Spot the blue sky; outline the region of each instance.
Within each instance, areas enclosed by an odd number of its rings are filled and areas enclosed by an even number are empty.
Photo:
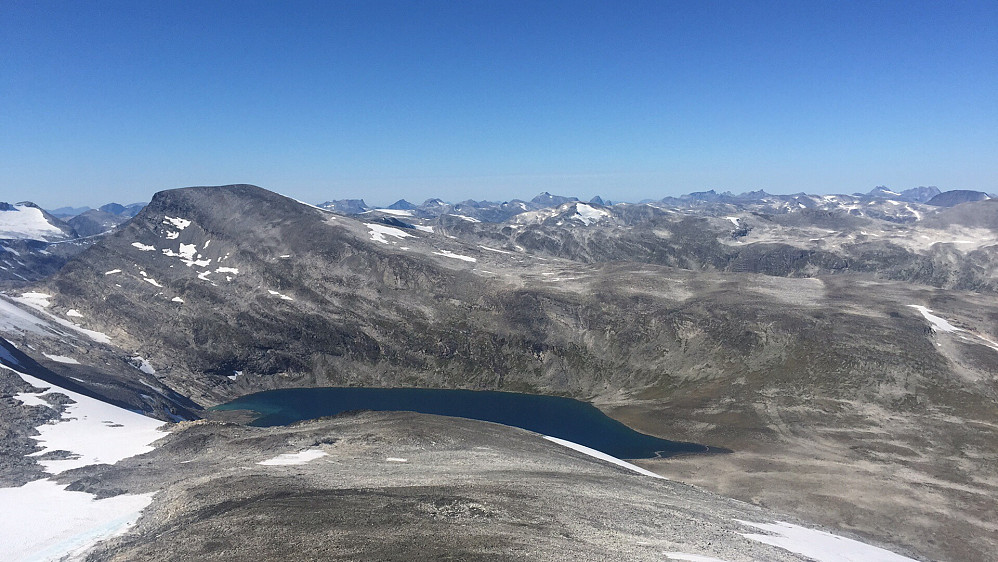
[[[48,207],[148,200],[155,191],[191,185],[249,182],[311,202],[360,196],[376,204],[438,196],[448,200],[529,198],[541,191],[633,201],[707,189],[830,192],[865,191],[882,184],[901,189],[923,185],[998,192],[998,2],[752,1],[717,2],[453,1],[191,2],[1,0],[0,7],[0,200],[33,200]]]

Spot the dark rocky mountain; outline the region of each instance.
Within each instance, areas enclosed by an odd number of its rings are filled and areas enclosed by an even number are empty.
[[[369,208],[363,199],[344,199],[340,200],[335,200],[322,203],[319,206],[325,209],[346,214],[358,214],[369,210]]]
[[[409,202],[404,199],[400,199],[387,207],[388,209],[399,210],[412,210],[417,208],[416,205]]]
[[[61,207],[49,210],[52,215],[58,218],[65,219],[71,218],[92,209],[88,206],[76,207]]]
[[[130,217],[105,211],[92,209],[69,219],[68,223],[76,231],[78,235],[83,237],[97,235],[108,231],[128,220]]]
[[[987,194],[983,192],[968,190],[950,190],[936,195],[927,201],[928,205],[947,207],[951,207],[963,203],[981,201],[985,200],[989,198]]]
[[[935,186],[919,186],[921,187],[912,188],[901,192],[902,200],[904,200],[912,202],[925,203],[937,195],[938,195],[942,192]]]
[[[545,191],[534,197],[531,201],[534,204],[541,207],[554,207],[559,206],[565,203],[579,200],[575,197],[569,197],[549,194],[551,193]]]
[[[0,335],[44,368],[78,377],[87,389],[138,383],[157,389],[148,398],[123,391],[121,400],[162,417],[202,415],[197,409],[271,387],[388,386],[506,390],[563,395],[589,400],[614,417],[650,435],[729,448],[731,455],[636,462],[659,473],[882,542],[900,544],[930,559],[986,560],[996,546],[989,521],[998,508],[998,488],[991,482],[998,441],[998,306],[994,298],[998,241],[992,200],[938,209],[896,199],[849,196],[702,195],[675,203],[598,205],[571,200],[543,209],[524,202],[452,204],[431,200],[415,208],[329,213],[254,186],[239,185],[162,191],[131,221],[100,239],[29,293],[45,295],[44,317],[65,321],[39,332],[0,325]],[[295,428],[256,433],[227,426],[186,431],[173,441],[182,452],[229,432],[240,441],[225,451],[258,451],[280,441],[310,447],[318,424],[299,427],[304,441],[294,441]],[[141,541],[115,545],[122,560],[136,555],[176,521],[165,503]],[[3,300],[10,318],[39,297],[24,292]],[[213,498],[198,506],[227,501],[225,493],[203,494],[176,481],[176,494]],[[391,440],[392,431],[343,422],[342,428]],[[248,489],[265,478],[217,481],[219,488]],[[493,223],[474,216],[503,209],[519,211]],[[444,501],[473,493],[435,489],[426,494]],[[223,474],[214,460],[204,459],[198,475]],[[561,478],[529,475],[537,485],[561,486]],[[415,505],[413,496],[394,496],[383,506]],[[107,335],[108,344],[78,336],[81,329]],[[78,365],[63,364],[49,357],[71,357]],[[136,492],[149,485],[125,478]],[[289,497],[282,483],[273,497]]]
[[[28,239],[0,240],[0,288],[20,287],[46,278],[54,274],[62,268],[68,260],[97,241],[92,238],[81,238],[51,243]]]

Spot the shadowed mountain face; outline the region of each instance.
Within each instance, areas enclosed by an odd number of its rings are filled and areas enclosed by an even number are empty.
[[[507,223],[489,224],[447,214],[422,219],[415,210],[390,227],[378,212],[349,216],[327,212],[250,185],[161,191],[135,219],[95,244],[35,290],[52,295],[49,314],[77,312],[84,327],[106,333],[123,357],[142,356],[154,367],[157,381],[204,406],[269,388],[313,386],[407,386],[525,391],[581,397],[648,434],[733,448],[732,460],[704,460],[701,474],[725,474],[726,462],[757,461],[740,467],[755,477],[748,500],[794,509],[795,502],[778,491],[803,461],[815,479],[798,483],[817,497],[838,492],[856,475],[839,467],[862,467],[895,512],[846,497],[824,516],[833,525],[852,517],[881,539],[895,532],[932,558],[985,551],[989,541],[939,544],[925,538],[954,530],[982,537],[998,491],[986,478],[995,460],[998,351],[998,306],[990,294],[943,290],[910,282],[994,290],[986,275],[993,264],[986,211],[956,207],[911,225],[803,205],[774,215],[715,201],[697,217],[649,205],[603,206],[570,201],[558,207],[519,213]],[[916,507],[904,503],[920,485],[940,490]],[[959,495],[969,508],[958,514],[936,514]],[[919,515],[893,527],[885,522],[903,508]],[[930,318],[943,318],[958,330],[948,331]],[[976,233],[971,251],[958,242]],[[760,469],[775,458],[780,470]],[[890,479],[900,469],[905,482]]]

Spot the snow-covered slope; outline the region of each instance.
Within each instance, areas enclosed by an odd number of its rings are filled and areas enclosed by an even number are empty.
[[[68,490],[66,486],[49,479],[31,481],[19,487],[0,488],[0,560],[36,560],[40,561],[74,559],[81,557],[98,541],[123,533],[134,524],[143,509],[151,503],[154,494],[123,494],[101,500],[86,492]],[[49,402],[46,398],[51,394],[60,394],[70,399],[58,422],[39,425],[36,439],[44,448],[30,456],[49,455],[59,450],[58,458],[39,461],[50,474],[58,474],[67,470],[98,464],[113,464],[125,458],[152,451],[151,443],[168,434],[158,429],[162,422],[62,388],[1,365],[2,370],[15,373],[31,386],[46,389],[42,392],[22,392],[12,397],[20,406],[53,408],[57,401]]]
[[[24,239],[46,241],[56,241],[76,238],[72,228],[62,221],[47,213],[33,204],[24,202],[13,205],[0,202],[0,239]]]

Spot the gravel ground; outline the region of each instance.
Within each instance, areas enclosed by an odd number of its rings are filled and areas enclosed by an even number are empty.
[[[490,423],[410,413],[361,412],[276,428],[255,428],[220,422],[184,422],[152,452],[120,462],[77,470],[60,480],[100,496],[161,490],[132,531],[92,552],[88,561],[171,560],[666,560],[665,552],[684,552],[736,562],[748,560],[804,560],[790,552],[744,538],[740,533],[755,531],[737,522],[800,521],[680,483],[643,476],[547,441],[533,433]],[[321,450],[325,455],[301,465],[267,466],[258,462],[303,450]]]

